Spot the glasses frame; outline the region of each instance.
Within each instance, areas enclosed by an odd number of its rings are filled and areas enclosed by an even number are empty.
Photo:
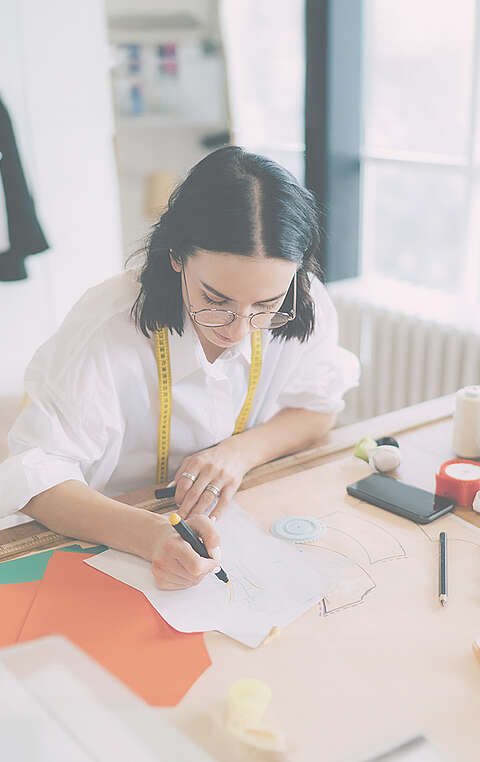
[[[191,304],[184,267],[182,261],[182,274],[186,292],[188,305],[188,311],[193,321],[203,327],[217,328],[232,324],[237,318],[248,319],[252,327],[256,330],[274,330],[282,327],[296,318],[297,282],[297,272],[296,270],[293,279],[293,293],[292,308],[289,313],[276,311],[262,311],[245,315],[241,315],[234,311],[221,308],[208,307],[194,310]],[[227,322],[216,325],[203,323],[197,319],[197,315],[207,311],[210,312],[218,312],[225,313],[231,316],[231,320]],[[273,315],[280,315],[285,318],[285,322],[279,326],[271,327],[256,327],[253,322],[254,318],[260,315]],[[291,283],[287,290],[287,294],[290,287]]]

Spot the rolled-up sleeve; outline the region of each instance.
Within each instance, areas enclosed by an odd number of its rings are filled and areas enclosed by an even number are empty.
[[[345,407],[344,394],[359,383],[360,365],[357,357],[351,352],[338,345],[338,323],[336,311],[325,287],[317,280],[313,280],[311,290],[315,305],[315,328],[308,340],[295,348],[295,355],[289,358],[291,369],[277,400],[278,408],[299,407],[317,412],[338,413]]]
[[[60,456],[52,455],[37,447],[32,447],[10,457],[0,465],[0,517],[9,515],[22,508],[28,503],[31,498],[50,488],[65,481],[72,479],[86,483],[79,464]]]
[[[25,386],[29,402],[15,422],[9,434],[8,441],[10,456],[0,464],[0,517],[9,515],[24,507],[32,497],[62,482],[73,479],[88,484],[93,463],[101,463],[106,481],[114,466],[116,458],[105,458],[111,432],[119,428],[111,421],[115,398],[113,386],[109,383],[107,361],[98,335],[92,345],[69,355],[61,336],[52,337],[35,355],[26,372]]]

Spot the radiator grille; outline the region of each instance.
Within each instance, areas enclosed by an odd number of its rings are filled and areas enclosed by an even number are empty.
[[[347,423],[371,417],[446,394],[452,393],[463,386],[480,383],[480,336],[478,330],[470,330],[454,325],[454,315],[449,323],[374,304],[337,289],[330,292],[338,313],[339,321],[339,340],[341,345],[357,354],[363,367],[360,386],[346,394],[346,407],[340,423]],[[480,325],[480,319],[471,322]]]

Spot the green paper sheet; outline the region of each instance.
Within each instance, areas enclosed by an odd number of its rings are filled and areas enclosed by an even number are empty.
[[[54,551],[54,549],[28,556],[0,563],[0,584],[7,584],[36,581],[40,581],[43,577],[48,563]],[[102,545],[84,548],[77,544],[58,549],[67,552],[86,552],[94,554],[100,553],[108,548]]]

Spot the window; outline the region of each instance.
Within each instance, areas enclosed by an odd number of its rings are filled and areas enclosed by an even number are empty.
[[[225,48],[234,143],[244,146],[247,150],[268,156],[289,169],[300,182],[304,182],[304,89],[305,67],[304,0],[230,0],[220,4]]]
[[[480,0],[402,0],[364,0],[363,147],[361,158],[361,176],[362,180],[361,247],[362,274],[376,273],[430,288],[458,293],[470,301],[480,298]]]

